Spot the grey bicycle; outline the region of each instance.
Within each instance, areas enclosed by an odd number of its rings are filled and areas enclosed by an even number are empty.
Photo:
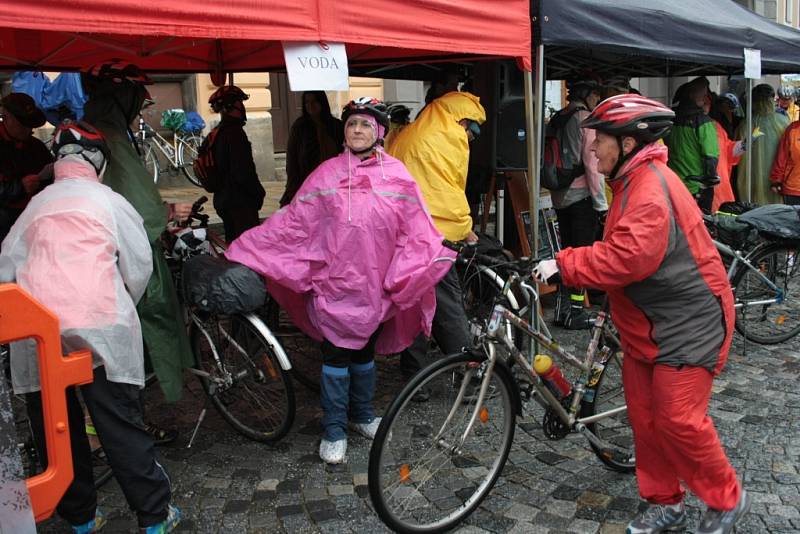
[[[530,295],[530,302],[537,304],[539,294],[528,281],[534,263],[522,261],[513,266],[506,262],[505,268],[511,271],[473,348],[443,358],[417,373],[393,401],[385,414],[370,451],[368,481],[371,498],[377,513],[387,526],[402,533],[441,532],[452,528],[473,512],[494,486],[508,457],[515,431],[517,417],[535,400],[545,411],[541,424],[548,439],[559,440],[574,432],[581,433],[602,463],[619,472],[632,472],[635,466],[632,431],[628,422],[621,381],[623,355],[617,334],[604,310],[594,320],[590,343],[583,358],[576,357],[551,338],[540,318],[538,327],[534,327],[501,303],[515,285]],[[536,373],[531,364],[508,333],[511,328],[521,335],[536,341],[547,352],[578,370],[578,377],[571,383],[571,393],[560,399]],[[431,392],[429,402],[421,403],[411,400],[422,387]],[[477,261],[488,264],[497,263],[497,258],[474,256]]]

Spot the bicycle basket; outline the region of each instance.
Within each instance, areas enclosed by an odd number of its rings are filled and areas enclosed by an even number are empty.
[[[161,123],[160,121],[161,126],[170,130],[175,131],[181,130],[185,125],[187,120],[185,112],[181,109],[170,109],[162,112]]]
[[[206,312],[226,315],[251,312],[264,305],[266,298],[266,290],[264,280],[254,271],[242,264],[231,262],[222,257],[215,257],[208,255],[199,255],[190,258],[184,263],[182,275],[184,296],[188,304],[193,305]]]

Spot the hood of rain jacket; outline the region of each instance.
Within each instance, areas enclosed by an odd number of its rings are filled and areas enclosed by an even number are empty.
[[[469,206],[465,193],[469,159],[469,146],[466,132],[457,122],[463,119],[470,119],[481,124],[485,122],[486,115],[478,97],[466,92],[450,92],[436,99],[426,106],[417,119],[396,135],[390,147],[391,155],[401,160],[419,185],[436,226],[447,239],[455,241],[464,239],[471,231],[472,223]]]
[[[2,255],[14,264],[16,282],[59,317],[64,353],[88,347],[92,351],[94,367],[104,365],[109,381],[144,386],[144,367],[141,328],[134,304],[143,296],[152,268],[151,250],[141,218],[125,199],[100,183],[91,165],[67,157],[55,163],[56,182],[35,195],[2,244]],[[19,393],[39,390],[39,376],[34,340],[12,343],[11,367],[14,390]]]
[[[268,290],[287,311],[297,326],[317,340],[326,339],[338,347],[353,349],[363,348],[373,333],[383,324],[376,346],[377,353],[394,353],[408,347],[421,330],[429,335],[435,307],[435,285],[450,269],[454,254],[442,246],[442,238],[426,210],[419,188],[401,162],[381,152],[362,161],[347,151],[320,165],[305,181],[292,202],[274,214],[261,225],[246,232],[231,244],[226,253],[228,259],[245,264],[266,278]]]

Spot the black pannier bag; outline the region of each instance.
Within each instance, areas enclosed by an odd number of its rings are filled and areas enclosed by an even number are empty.
[[[781,204],[770,204],[753,209],[738,217],[738,221],[748,224],[759,231],[759,233],[767,235],[777,239],[782,239],[795,241],[800,240],[800,206],[793,206]]]
[[[263,306],[266,299],[266,290],[264,281],[259,274],[242,264],[229,261],[222,257],[215,257],[208,255],[198,255],[188,259],[184,264],[182,273],[183,293],[187,303],[209,313],[228,315],[253,311]]]

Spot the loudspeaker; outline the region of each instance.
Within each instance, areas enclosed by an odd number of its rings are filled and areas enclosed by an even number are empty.
[[[525,102],[523,96],[503,98],[498,105],[495,128],[495,145],[496,165],[497,169],[527,169],[527,150],[526,146],[527,136],[525,121]]]

